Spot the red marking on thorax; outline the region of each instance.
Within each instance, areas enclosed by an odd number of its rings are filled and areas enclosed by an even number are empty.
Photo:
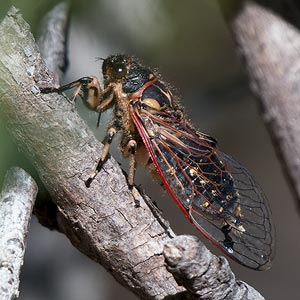
[[[130,95],[130,100],[138,99],[141,98],[142,95],[145,90],[159,80],[157,79],[159,78],[155,78],[151,80],[150,80],[146,83],[137,91],[131,94]]]

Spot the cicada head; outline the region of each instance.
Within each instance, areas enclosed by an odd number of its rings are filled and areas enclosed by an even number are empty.
[[[142,65],[135,59],[131,56],[125,55],[113,55],[106,58],[103,62],[102,68],[104,83],[104,87],[107,87],[109,83],[113,82],[116,83],[122,83],[122,88],[125,93],[133,93],[137,91],[154,76],[150,70]]]
[[[104,85],[106,86],[111,82],[123,82],[128,73],[130,68],[131,62],[131,57],[126,55],[113,55],[106,58],[103,62],[102,69],[104,80]]]

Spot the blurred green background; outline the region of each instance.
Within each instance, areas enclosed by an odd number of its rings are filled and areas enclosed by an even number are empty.
[[[180,97],[193,124],[200,130],[216,138],[221,149],[234,157],[248,167],[265,191],[269,199],[277,232],[277,255],[272,269],[266,272],[254,272],[229,261],[238,278],[252,285],[268,299],[298,298],[298,276],[300,246],[299,235],[299,217],[283,176],[268,135],[260,118],[255,100],[249,90],[247,80],[234,50],[234,45],[217,3],[212,0],[161,1],[155,0],[100,0],[87,2],[71,0],[71,23],[69,41],[69,58],[70,64],[64,82],[69,82],[80,77],[91,74],[101,77],[101,62],[94,61],[97,56],[104,57],[116,53],[134,54],[148,65],[159,70],[163,78],[173,86],[175,91]],[[136,299],[134,295],[120,287],[103,268],[95,264],[72,247],[64,236],[41,227],[34,218],[31,225],[25,263],[22,273],[20,300],[51,299],[77,300],[124,299]],[[157,203],[177,233],[185,233],[198,234],[172,203],[170,198],[146,172],[139,170],[136,180]],[[58,2],[46,0],[33,1],[2,1],[0,5],[0,17],[3,17],[11,5],[17,6],[30,26],[34,34],[38,34],[40,21],[44,14]],[[16,164],[24,166],[30,171],[29,163],[17,151],[18,147],[11,142],[5,131],[5,125],[0,120],[0,181],[9,166]],[[86,110],[79,100],[76,105],[82,116],[94,131],[98,138],[102,139],[106,126],[111,114],[107,113],[102,121],[100,130],[96,130],[96,114]],[[127,163],[120,157],[117,142],[111,152],[126,169]],[[206,243],[215,254],[220,254],[217,250]]]

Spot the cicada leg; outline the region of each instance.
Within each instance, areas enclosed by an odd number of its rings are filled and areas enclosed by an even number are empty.
[[[45,88],[41,88],[41,93],[51,93],[55,92],[59,93],[67,90],[75,88],[71,101],[73,102],[78,95],[82,97],[86,105],[92,110],[96,110],[100,102],[101,97],[103,93],[98,80],[96,77],[91,75],[89,76],[83,77],[77,80],[65,85],[61,86],[57,88],[53,87]]]
[[[107,135],[105,141],[104,147],[100,158],[94,172],[91,175],[85,182],[86,186],[89,188],[92,182],[100,171],[103,165],[107,159],[109,154],[110,144],[112,143],[113,139],[117,133],[117,131],[116,127],[110,127],[107,132]],[[124,157],[125,156],[129,156],[129,166],[128,183],[130,188],[132,188],[134,184],[134,180],[136,167],[136,155],[137,143],[134,139],[130,139],[127,143],[125,148],[123,152]],[[125,152],[128,154],[124,154]]]
[[[97,125],[98,127],[100,121],[101,113],[111,106],[114,99],[115,95],[114,89],[115,85],[114,83],[109,84],[103,91],[101,88],[98,79],[94,76],[87,76],[81,78],[66,85],[56,88],[53,87],[40,89],[42,93],[62,92],[66,90],[74,88],[75,90],[72,99],[74,100],[79,95],[81,96],[89,108],[98,112],[99,114]],[[106,137],[104,141],[104,148],[94,172],[91,175],[85,182],[85,186],[89,187],[94,179],[97,175],[101,169],[108,157],[110,146],[114,137],[120,128],[116,119],[111,122]],[[133,187],[133,182],[136,164],[135,159],[136,142],[129,138],[128,147],[130,154],[129,185]]]
[[[136,168],[136,156],[137,142],[133,139],[129,141],[126,147],[128,150],[130,154],[129,155],[129,166],[128,183],[130,188],[132,188],[134,184],[134,180]]]
[[[91,76],[86,76],[72,82],[68,84],[58,87],[59,88],[54,87],[40,88],[41,92],[46,94],[55,92],[60,93],[67,90],[75,88],[70,102],[74,102],[76,97],[79,95],[84,101],[87,107],[98,112],[99,114],[97,121],[97,127],[99,127],[101,115],[101,113],[109,107],[112,102],[114,98],[114,83],[109,84],[103,91],[101,88],[98,80],[95,76],[89,75]]]
[[[110,127],[107,132],[106,139],[102,153],[95,170],[85,182],[86,187],[90,187],[90,186],[92,182],[100,171],[103,165],[107,159],[108,157],[110,146],[111,142],[112,144],[113,139],[117,132],[117,129],[114,127]]]
[[[102,91],[102,94],[100,100],[98,104],[95,108],[95,110],[99,113],[96,126],[99,127],[101,115],[102,112],[109,108],[111,104],[113,101],[115,95],[114,90],[114,85],[112,82],[107,88]]]

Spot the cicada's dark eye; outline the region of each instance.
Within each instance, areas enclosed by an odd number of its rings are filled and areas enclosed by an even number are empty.
[[[123,78],[126,74],[127,73],[127,69],[125,65],[126,64],[116,64],[118,65],[114,65],[112,69],[112,75],[115,79],[119,79]]]

